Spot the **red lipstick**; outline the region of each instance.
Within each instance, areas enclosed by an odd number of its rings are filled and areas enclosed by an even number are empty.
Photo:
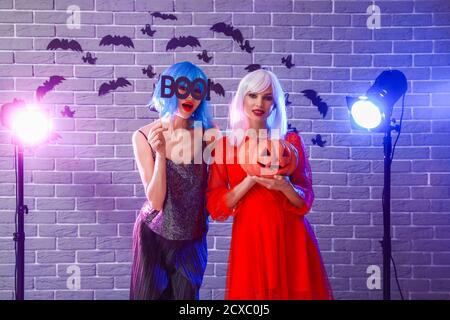
[[[193,107],[193,103],[191,102],[184,102],[183,104],[182,102],[182,107],[184,111],[188,112],[192,111]]]
[[[263,110],[259,109],[255,109],[251,111],[257,116],[262,116],[265,112]]]

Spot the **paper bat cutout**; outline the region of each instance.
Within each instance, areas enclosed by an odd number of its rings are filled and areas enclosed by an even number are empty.
[[[69,106],[66,105],[64,108],[64,110],[60,112],[63,118],[64,117],[73,118],[73,117],[75,113],[75,111],[72,111]]]
[[[66,50],[70,50],[78,52],[83,52],[83,50],[81,46],[76,40],[72,40],[55,38],[47,45],[47,50],[55,50],[59,49]]]
[[[288,55],[287,57],[282,57],[282,63],[289,69],[291,68],[296,65],[294,64],[293,64],[291,60],[292,60],[292,55]]]
[[[318,145],[320,147],[324,147],[327,141],[326,140],[322,140],[322,137],[319,133],[318,135],[317,133],[316,138],[312,138],[311,140],[314,145]]]
[[[288,127],[287,131],[289,132],[293,132],[298,133],[298,131],[296,127],[292,126],[292,124],[288,123]]]
[[[142,33],[147,35],[151,37],[155,34],[156,30],[152,30],[150,24],[146,24],[145,28],[142,28],[141,31]]]
[[[238,43],[242,45],[244,40],[243,36],[240,30],[235,28],[231,25],[223,22],[220,22],[215,24],[209,29],[215,32],[226,34],[224,35],[231,37],[232,37],[233,40]]]
[[[251,47],[249,41],[250,40],[245,40],[245,44],[241,44],[240,47],[243,50],[249,53],[252,53],[255,47]]]
[[[132,84],[126,79],[122,77],[120,77],[116,80],[114,80],[107,82],[104,83],[100,86],[98,95],[101,96],[102,96],[108,93],[117,89],[117,88],[126,87]]]
[[[328,105],[324,102],[322,100],[320,96],[318,96],[316,91],[312,90],[303,90],[302,92],[306,98],[307,98],[311,101],[313,105],[317,107],[319,112],[324,119],[328,111]]]
[[[210,90],[213,90],[215,93],[224,97],[225,95],[225,91],[221,84],[219,83],[215,83],[211,80]]]
[[[248,65],[245,69],[246,70],[249,72],[253,72],[254,71],[262,68],[263,67],[259,64],[252,64]]]
[[[61,76],[51,76],[48,80],[43,83],[43,85],[39,86],[36,91],[36,97],[39,102],[49,91],[50,91],[54,89],[54,88],[65,80],[65,78]]]
[[[289,101],[289,93],[285,93],[285,106],[287,107],[291,105],[292,103],[293,102]]]
[[[134,44],[130,37],[124,36],[115,36],[107,35],[102,38],[100,42],[100,46],[115,45],[122,45],[126,47],[130,47],[134,48]]]
[[[151,13],[149,12],[153,17],[157,18],[161,18],[163,20],[177,20],[177,17],[175,15],[171,14],[164,14],[160,12],[155,12]]]
[[[150,65],[148,65],[147,68],[143,68],[142,71],[145,76],[146,74],[148,78],[152,78],[157,74],[153,72],[153,67]]]
[[[97,57],[93,57],[90,52],[87,52],[85,57],[84,55],[82,58],[82,59],[84,63],[88,62],[90,64],[96,64]]]
[[[158,112],[158,111],[154,105],[151,105],[149,108],[150,111]]]
[[[174,50],[179,47],[184,47],[188,46],[195,47],[200,46],[200,42],[199,42],[198,38],[197,38],[193,36],[188,36],[186,37],[183,36],[179,37],[175,37],[170,40],[167,44],[166,49],[167,50],[165,51]]]
[[[197,54],[197,57],[201,60],[207,63],[208,63],[212,60],[213,56],[209,57],[207,53],[207,50],[203,50],[201,54]]]

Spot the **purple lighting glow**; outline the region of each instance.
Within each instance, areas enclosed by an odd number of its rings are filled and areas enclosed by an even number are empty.
[[[48,140],[53,126],[51,119],[48,113],[37,105],[29,104],[31,105],[17,105],[7,110],[8,114],[6,117],[6,121],[5,125],[10,129],[15,141],[25,146],[32,146],[40,144]]]

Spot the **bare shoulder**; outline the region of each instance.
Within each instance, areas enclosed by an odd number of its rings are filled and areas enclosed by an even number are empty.
[[[144,141],[148,140],[145,138],[148,137],[149,132],[154,125],[160,120],[158,119],[156,119],[150,123],[146,125],[141,127],[134,132],[132,137],[133,141],[133,142],[137,143],[139,141]]]

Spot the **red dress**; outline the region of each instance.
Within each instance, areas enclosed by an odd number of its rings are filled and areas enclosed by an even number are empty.
[[[211,163],[207,194],[207,208],[213,219],[222,221],[233,215],[233,223],[227,282],[226,299],[266,300],[271,299],[332,299],[332,294],[313,230],[304,216],[311,208],[314,198],[310,166],[304,152],[304,146],[298,134],[290,131],[284,138],[295,146],[299,153],[299,162],[295,171],[290,177],[291,183],[297,188],[301,188],[305,194],[305,205],[300,208],[294,206],[282,192],[268,189],[257,183],[246,193],[233,210],[226,206],[225,199],[226,193],[245,178],[246,174],[236,160],[237,148],[231,147],[234,151],[234,161],[226,163],[225,152],[216,152],[218,158],[223,153],[223,164]],[[224,147],[227,143],[225,137],[219,142]]]

